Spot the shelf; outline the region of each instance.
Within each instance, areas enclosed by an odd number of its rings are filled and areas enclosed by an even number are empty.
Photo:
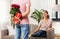
[[[60,21],[60,19],[56,19],[52,18],[53,21]]]

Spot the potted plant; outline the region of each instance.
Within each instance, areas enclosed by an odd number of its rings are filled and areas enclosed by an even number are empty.
[[[34,20],[38,21],[39,24],[40,21],[42,16],[42,12],[43,10],[42,8],[39,12],[39,10],[35,9],[36,10],[32,13],[31,18],[36,19]]]

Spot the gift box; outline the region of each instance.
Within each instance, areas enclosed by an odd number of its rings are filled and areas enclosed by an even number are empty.
[[[22,16],[22,14],[20,13],[16,12],[15,16],[19,18],[23,17]]]
[[[16,13],[13,19],[14,23],[16,23],[20,22],[21,18],[22,18],[22,14],[17,12]]]

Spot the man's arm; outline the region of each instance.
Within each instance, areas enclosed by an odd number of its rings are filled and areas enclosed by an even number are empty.
[[[23,17],[27,16],[30,12],[30,4],[28,2],[26,5],[26,11],[22,14],[22,18]]]

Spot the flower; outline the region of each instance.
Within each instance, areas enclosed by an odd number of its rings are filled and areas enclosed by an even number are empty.
[[[16,23],[20,22],[20,18],[22,21],[22,14],[20,10],[19,11],[20,6],[16,4],[12,4],[11,7],[10,14],[13,15],[13,19],[12,19],[14,23]]]
[[[16,4],[12,4],[11,7],[14,8],[20,8],[20,6]]]
[[[13,4],[12,3],[11,8],[10,13],[12,18],[13,16],[13,19],[11,19],[11,23],[13,27],[14,28],[15,28],[15,24],[20,23],[20,20],[22,20],[22,14],[20,10],[20,6],[17,4]]]
[[[20,12],[19,8],[20,10],[20,6],[17,4],[12,4],[11,7],[10,14],[12,14],[14,16],[16,12]]]

